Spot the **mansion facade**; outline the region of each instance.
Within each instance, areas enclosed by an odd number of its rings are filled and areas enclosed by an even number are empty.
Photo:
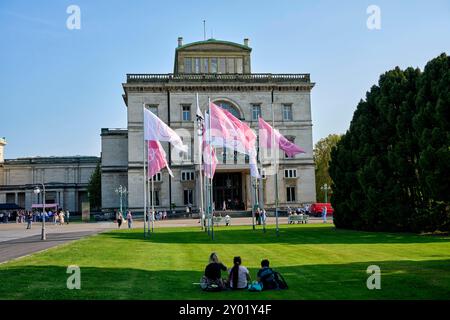
[[[199,207],[201,186],[199,177],[201,173],[198,154],[198,130],[196,121],[197,93],[200,109],[204,115],[210,101],[227,110],[258,132],[258,116],[272,124],[272,114],[275,128],[307,152],[290,158],[281,153],[279,157],[278,176],[279,207],[295,207],[302,204],[315,202],[315,169],[313,158],[311,105],[311,91],[314,86],[308,74],[251,73],[251,49],[246,38],[242,44],[212,39],[186,44],[179,37],[175,55],[173,74],[127,74],[126,81],[123,85],[123,98],[127,111],[127,129],[101,129],[102,150],[101,157],[102,185],[102,209],[108,211],[119,207],[119,198],[115,190],[121,185],[127,188],[127,208],[142,212],[144,204],[144,185],[143,170],[145,151],[143,140],[143,107],[148,108],[179,134],[190,151],[186,154],[178,154],[166,142],[162,142],[168,157],[168,163],[174,174],[173,179],[165,169],[154,177],[156,207],[162,209],[173,207],[179,210],[191,205],[194,210]],[[221,210],[224,202],[229,210],[250,210],[257,196],[267,209],[275,206],[275,175],[264,174],[256,193],[255,182],[250,175],[248,157],[228,149],[218,149],[216,153],[219,161],[213,183],[213,195],[216,209]],[[263,173],[268,164],[263,162]]]
[[[73,213],[81,213],[82,203],[88,201],[88,194],[87,189],[91,176],[100,160],[99,157],[91,156],[47,157],[28,157],[13,159],[4,159],[4,149],[7,144],[5,138],[0,138],[0,204],[15,204],[21,208],[28,210],[32,209],[33,205],[41,205],[43,200],[42,193],[36,195],[33,190],[37,187],[42,188],[43,183],[45,186],[45,202],[50,209],[60,208],[68,210]]]

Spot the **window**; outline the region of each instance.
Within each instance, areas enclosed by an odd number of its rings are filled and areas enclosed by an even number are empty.
[[[286,200],[287,198],[287,202],[294,202],[296,201],[295,192],[296,194],[295,189],[297,188],[293,187],[287,187],[286,189],[287,193]]]
[[[297,170],[295,169],[285,169],[284,172],[284,177],[287,178],[296,178],[297,176]]]
[[[190,181],[194,180],[195,176],[195,175],[194,171],[182,171],[181,174],[181,180],[184,181]]]
[[[192,58],[184,58],[184,72],[187,73],[192,73]]]
[[[226,59],[224,58],[218,58],[219,66],[219,73],[226,73]]]
[[[295,136],[285,136],[287,140],[293,143],[294,143],[295,139]],[[296,156],[292,156],[292,157],[285,153],[284,154],[284,158],[287,159],[294,159],[295,157]]]
[[[227,58],[227,73],[235,73],[235,66],[234,62],[235,62],[234,58]]]
[[[208,58],[202,58],[201,61],[201,72],[204,73],[208,73]]]
[[[217,73],[218,71],[218,58],[211,58],[210,63],[210,72],[213,73]]]
[[[188,148],[187,152],[181,152],[181,151],[177,154],[179,154],[179,159],[183,159],[185,161],[190,161],[192,158],[193,140],[191,137],[183,136],[181,136],[181,139],[184,145],[186,145]]]
[[[218,106],[228,111],[234,116],[239,119],[241,118],[241,116],[239,110],[233,105],[229,102],[225,101],[215,101],[214,103]]]
[[[258,121],[258,119],[261,115],[261,108],[260,104],[253,104],[252,107],[252,120],[257,121]]]
[[[184,205],[194,204],[193,203],[193,190],[191,189],[185,189],[184,192]]]
[[[194,73],[200,73],[201,69],[200,64],[200,58],[194,58]]]
[[[236,73],[243,73],[243,59],[241,58],[237,58],[236,61]]]
[[[159,197],[159,192],[158,190],[154,190],[153,192],[155,197],[154,205],[157,206],[161,205],[160,204]],[[150,190],[150,204],[152,200],[152,193]]]
[[[153,113],[158,116],[158,106],[156,105],[147,104],[146,107],[147,109]]]
[[[288,104],[283,104],[283,120],[287,121],[291,121],[293,120],[292,115],[292,105]]]
[[[189,105],[182,105],[182,120],[185,121],[191,121],[191,106]]]
[[[152,177],[153,181],[160,182],[161,180],[161,173],[159,172]]]

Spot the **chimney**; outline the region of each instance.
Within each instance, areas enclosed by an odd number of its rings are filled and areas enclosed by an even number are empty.
[[[244,38],[244,45],[247,46],[249,45],[249,39],[248,38]]]
[[[0,163],[4,163],[4,148],[7,143],[6,144],[6,140],[3,136],[3,138],[0,138]]]
[[[178,47],[181,47],[183,44],[183,37],[178,37]]]

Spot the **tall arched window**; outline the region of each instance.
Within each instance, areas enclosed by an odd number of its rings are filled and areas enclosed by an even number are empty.
[[[227,101],[216,101],[213,103],[228,111],[236,117],[236,118],[241,119],[242,119],[242,117],[238,108],[231,103]]]

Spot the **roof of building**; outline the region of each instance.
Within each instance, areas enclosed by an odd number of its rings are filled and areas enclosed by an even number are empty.
[[[242,49],[250,51],[252,50],[251,48],[245,45],[229,41],[219,40],[213,38],[209,38],[211,39],[200,41],[198,41],[190,43],[180,46],[176,48],[176,51],[185,49],[193,46],[205,44],[222,44],[229,45],[241,48]]]
[[[35,157],[27,157],[12,159],[5,159],[5,164],[45,164],[51,163],[52,164],[56,164],[79,163],[95,163],[100,161],[100,157],[92,156],[83,156],[77,155],[75,156],[57,156],[41,157],[37,156]]]

